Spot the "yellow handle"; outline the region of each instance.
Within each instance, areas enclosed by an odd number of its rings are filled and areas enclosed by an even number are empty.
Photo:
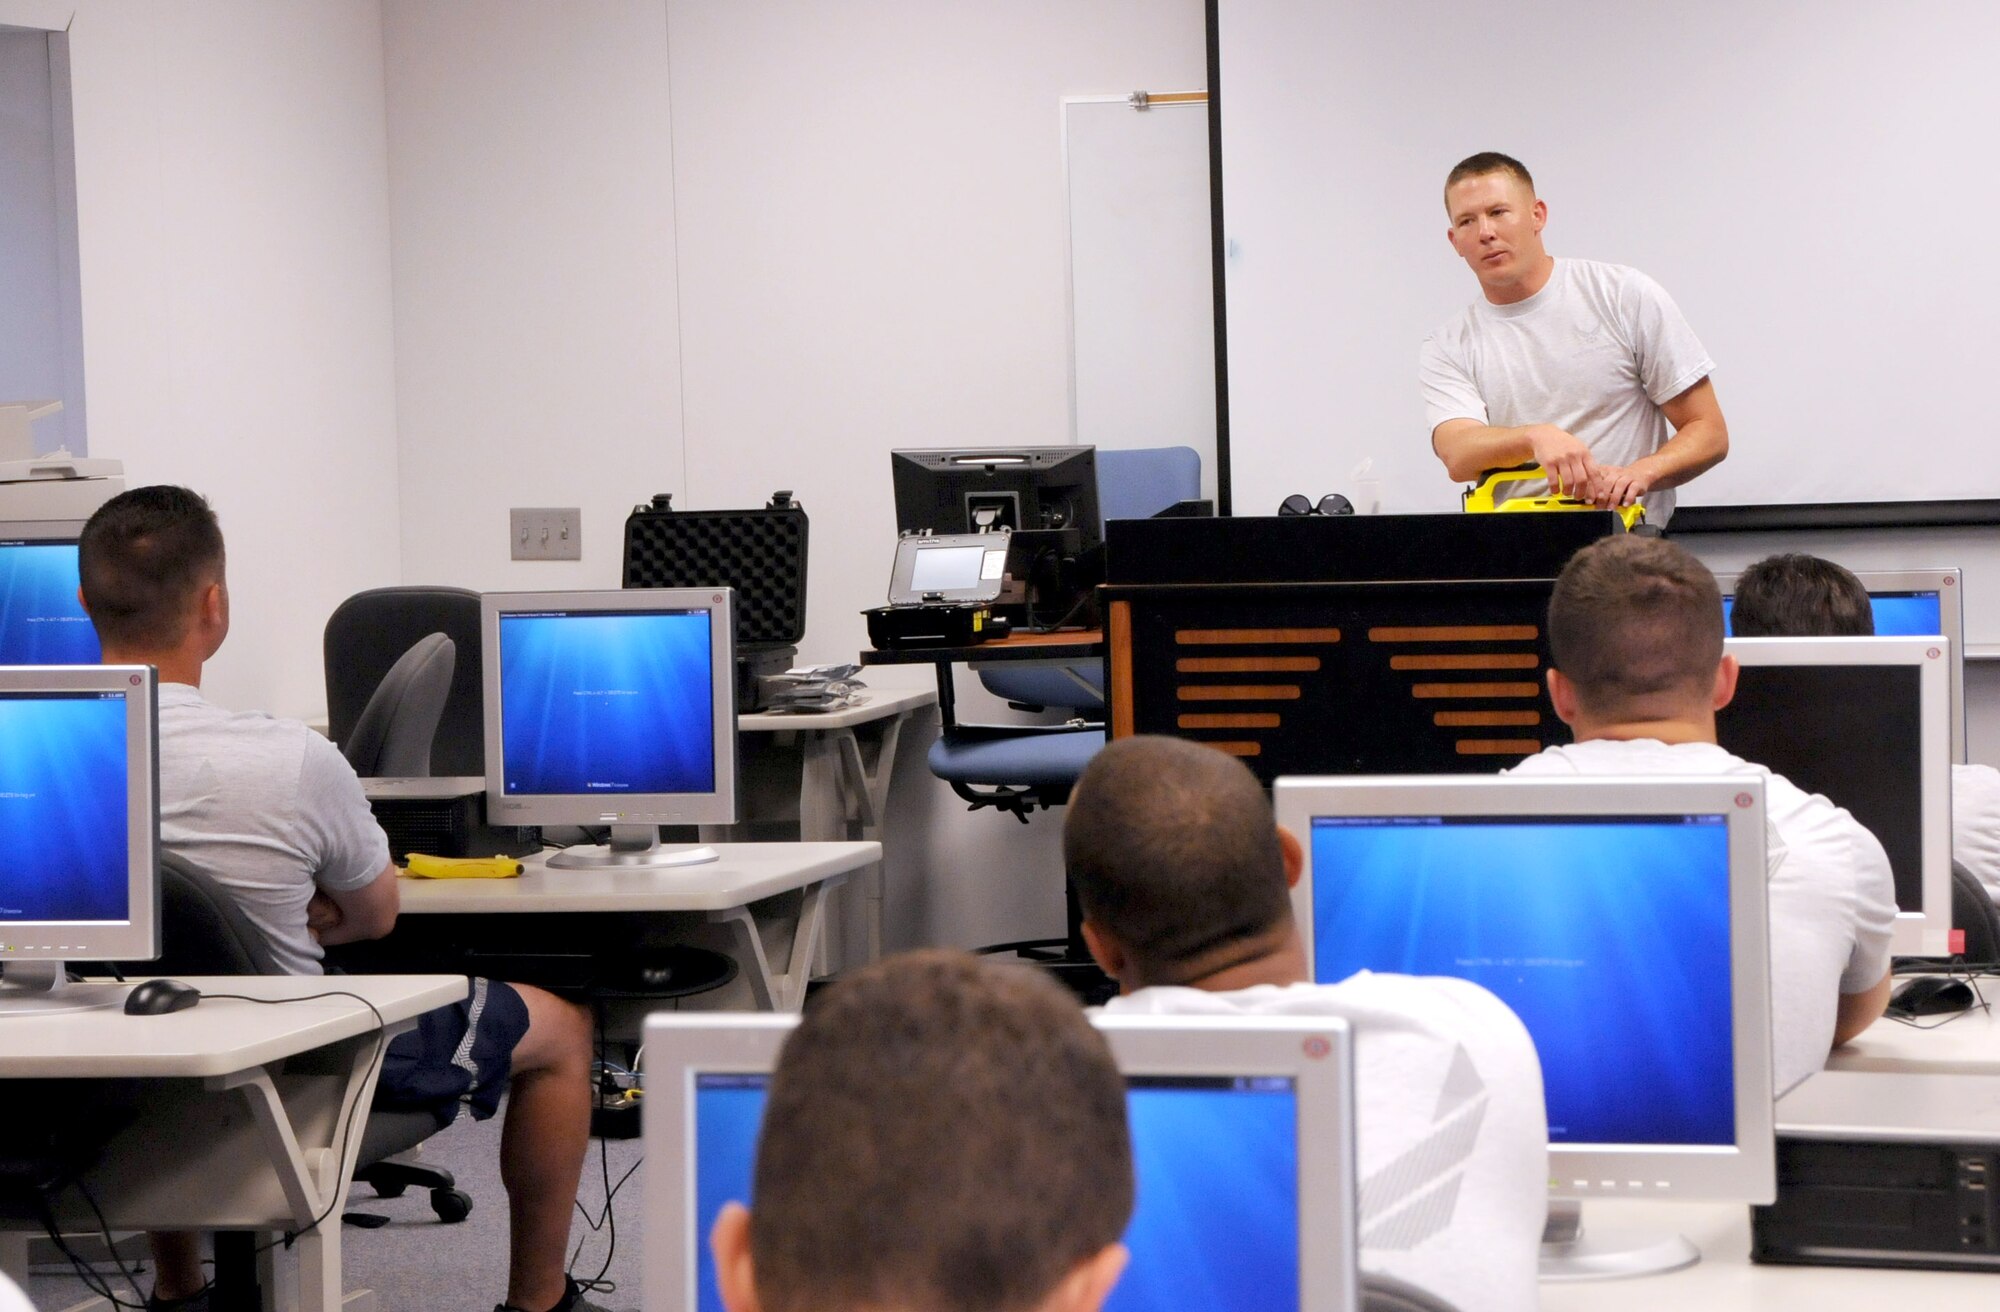
[[[521,875],[524,867],[520,861],[511,857],[458,858],[411,853],[406,856],[408,876],[419,878],[509,878]]]

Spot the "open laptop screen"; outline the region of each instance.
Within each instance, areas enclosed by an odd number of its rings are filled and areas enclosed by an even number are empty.
[[[1289,1077],[1173,1076],[1130,1075],[1126,1083],[1139,1199],[1124,1240],[1133,1258],[1107,1305],[1107,1312],[1154,1312],[1197,1307],[1214,1312],[1299,1312],[1298,1106],[1294,1083]],[[751,1198],[756,1142],[769,1075],[697,1073],[694,1078],[694,1161],[699,1309],[721,1312],[707,1235],[724,1203]]]
[[[1359,970],[1459,977],[1487,987],[1520,1015],[1541,1054],[1552,1144],[1730,1145],[1736,1141],[1731,985],[1730,852],[1725,816],[1498,815],[1316,816],[1311,820],[1313,972],[1319,981],[1339,981]]]

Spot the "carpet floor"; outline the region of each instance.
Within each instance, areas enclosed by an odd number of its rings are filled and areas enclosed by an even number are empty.
[[[473,1197],[473,1211],[462,1223],[443,1225],[432,1213],[426,1191],[412,1189],[395,1200],[376,1199],[365,1185],[354,1189],[349,1208],[391,1217],[389,1225],[374,1230],[345,1226],[341,1239],[346,1290],[373,1289],[384,1312],[487,1312],[505,1296],[507,1265],[507,1209],[498,1169],[501,1117],[480,1124],[466,1116],[422,1144],[422,1161],[451,1169],[461,1190]],[[616,1287],[587,1296],[604,1307],[623,1310],[641,1307],[641,1139],[592,1141],[579,1194],[582,1210],[573,1217],[570,1272],[580,1280],[603,1273]],[[90,1297],[84,1282],[73,1274],[38,1267],[31,1275],[28,1296],[40,1312],[58,1312]],[[616,1190],[609,1220],[604,1219],[607,1177]],[[150,1271],[139,1276],[139,1289],[151,1290]],[[129,1301],[132,1289],[120,1281],[113,1287]]]

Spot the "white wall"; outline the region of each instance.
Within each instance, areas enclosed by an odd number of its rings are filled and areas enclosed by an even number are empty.
[[[493,589],[613,587],[619,584],[623,523],[632,506],[659,491],[684,492],[665,12],[662,0],[609,0],[557,5],[535,0],[390,0],[384,7],[392,197],[398,404],[402,435],[402,580]],[[584,510],[581,562],[511,562],[507,532],[509,506],[577,506]]]
[[[694,509],[758,506],[778,487],[795,489],[813,519],[807,660],[850,659],[866,640],[860,610],[883,599],[894,542],[887,451],[898,446],[1066,440],[1068,426],[1061,95],[1201,84],[1205,57],[1200,0],[945,6],[914,0],[849,3],[612,0],[561,6],[388,0],[385,5],[406,578],[490,587],[615,585],[625,511],[657,490]],[[970,817],[932,780],[903,775],[889,941],[984,941],[1062,927],[1056,814],[1025,828],[990,813]],[[508,563],[504,525],[508,505],[582,505],[585,557],[579,565]],[[876,683],[927,678],[927,671],[886,671]]]
[[[668,0],[690,495],[698,506],[756,505],[776,486],[796,488],[814,521],[807,656],[842,660],[866,643],[860,610],[884,599],[895,524],[887,454],[893,447],[1065,441],[1069,438],[1065,211],[1060,97],[1205,83],[1203,16],[1198,0],[948,5],[902,0],[827,5],[806,1]],[[925,880],[892,867],[886,914],[888,941],[974,943],[1062,929],[1058,810],[1024,827],[991,812],[971,815],[935,782],[897,814]],[[968,715],[995,715],[984,699],[967,698]]]
[[[377,5],[346,0],[293,0],[281,6],[249,0],[77,0],[71,32],[82,310],[93,455],[123,459],[129,484],[179,481],[207,494],[219,510],[229,544],[235,631],[211,669],[209,691],[224,703],[310,716],[324,707],[319,637],[326,616],[345,594],[396,577],[398,522],[382,38]],[[0,23],[44,17],[49,5],[0,0]]]

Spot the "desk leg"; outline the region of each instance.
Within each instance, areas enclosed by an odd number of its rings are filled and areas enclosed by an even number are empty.
[[[759,1009],[777,1011],[799,1011],[811,973],[810,966],[824,926],[826,893],[847,881],[846,873],[827,878],[803,890],[796,922],[792,927],[790,947],[783,974],[774,968],[760,927],[748,906],[707,913],[709,922],[725,925],[737,948],[739,961]]]
[[[906,710],[881,721],[871,769],[859,734],[852,728],[815,732],[802,743],[801,793],[799,803],[801,841],[881,841],[889,787],[893,774],[902,730],[911,713]],[[880,959],[884,868],[880,862],[871,865],[854,887],[864,900],[865,962]],[[842,966],[851,965],[851,947],[844,936],[841,941]],[[824,974],[825,939],[815,966]]]

